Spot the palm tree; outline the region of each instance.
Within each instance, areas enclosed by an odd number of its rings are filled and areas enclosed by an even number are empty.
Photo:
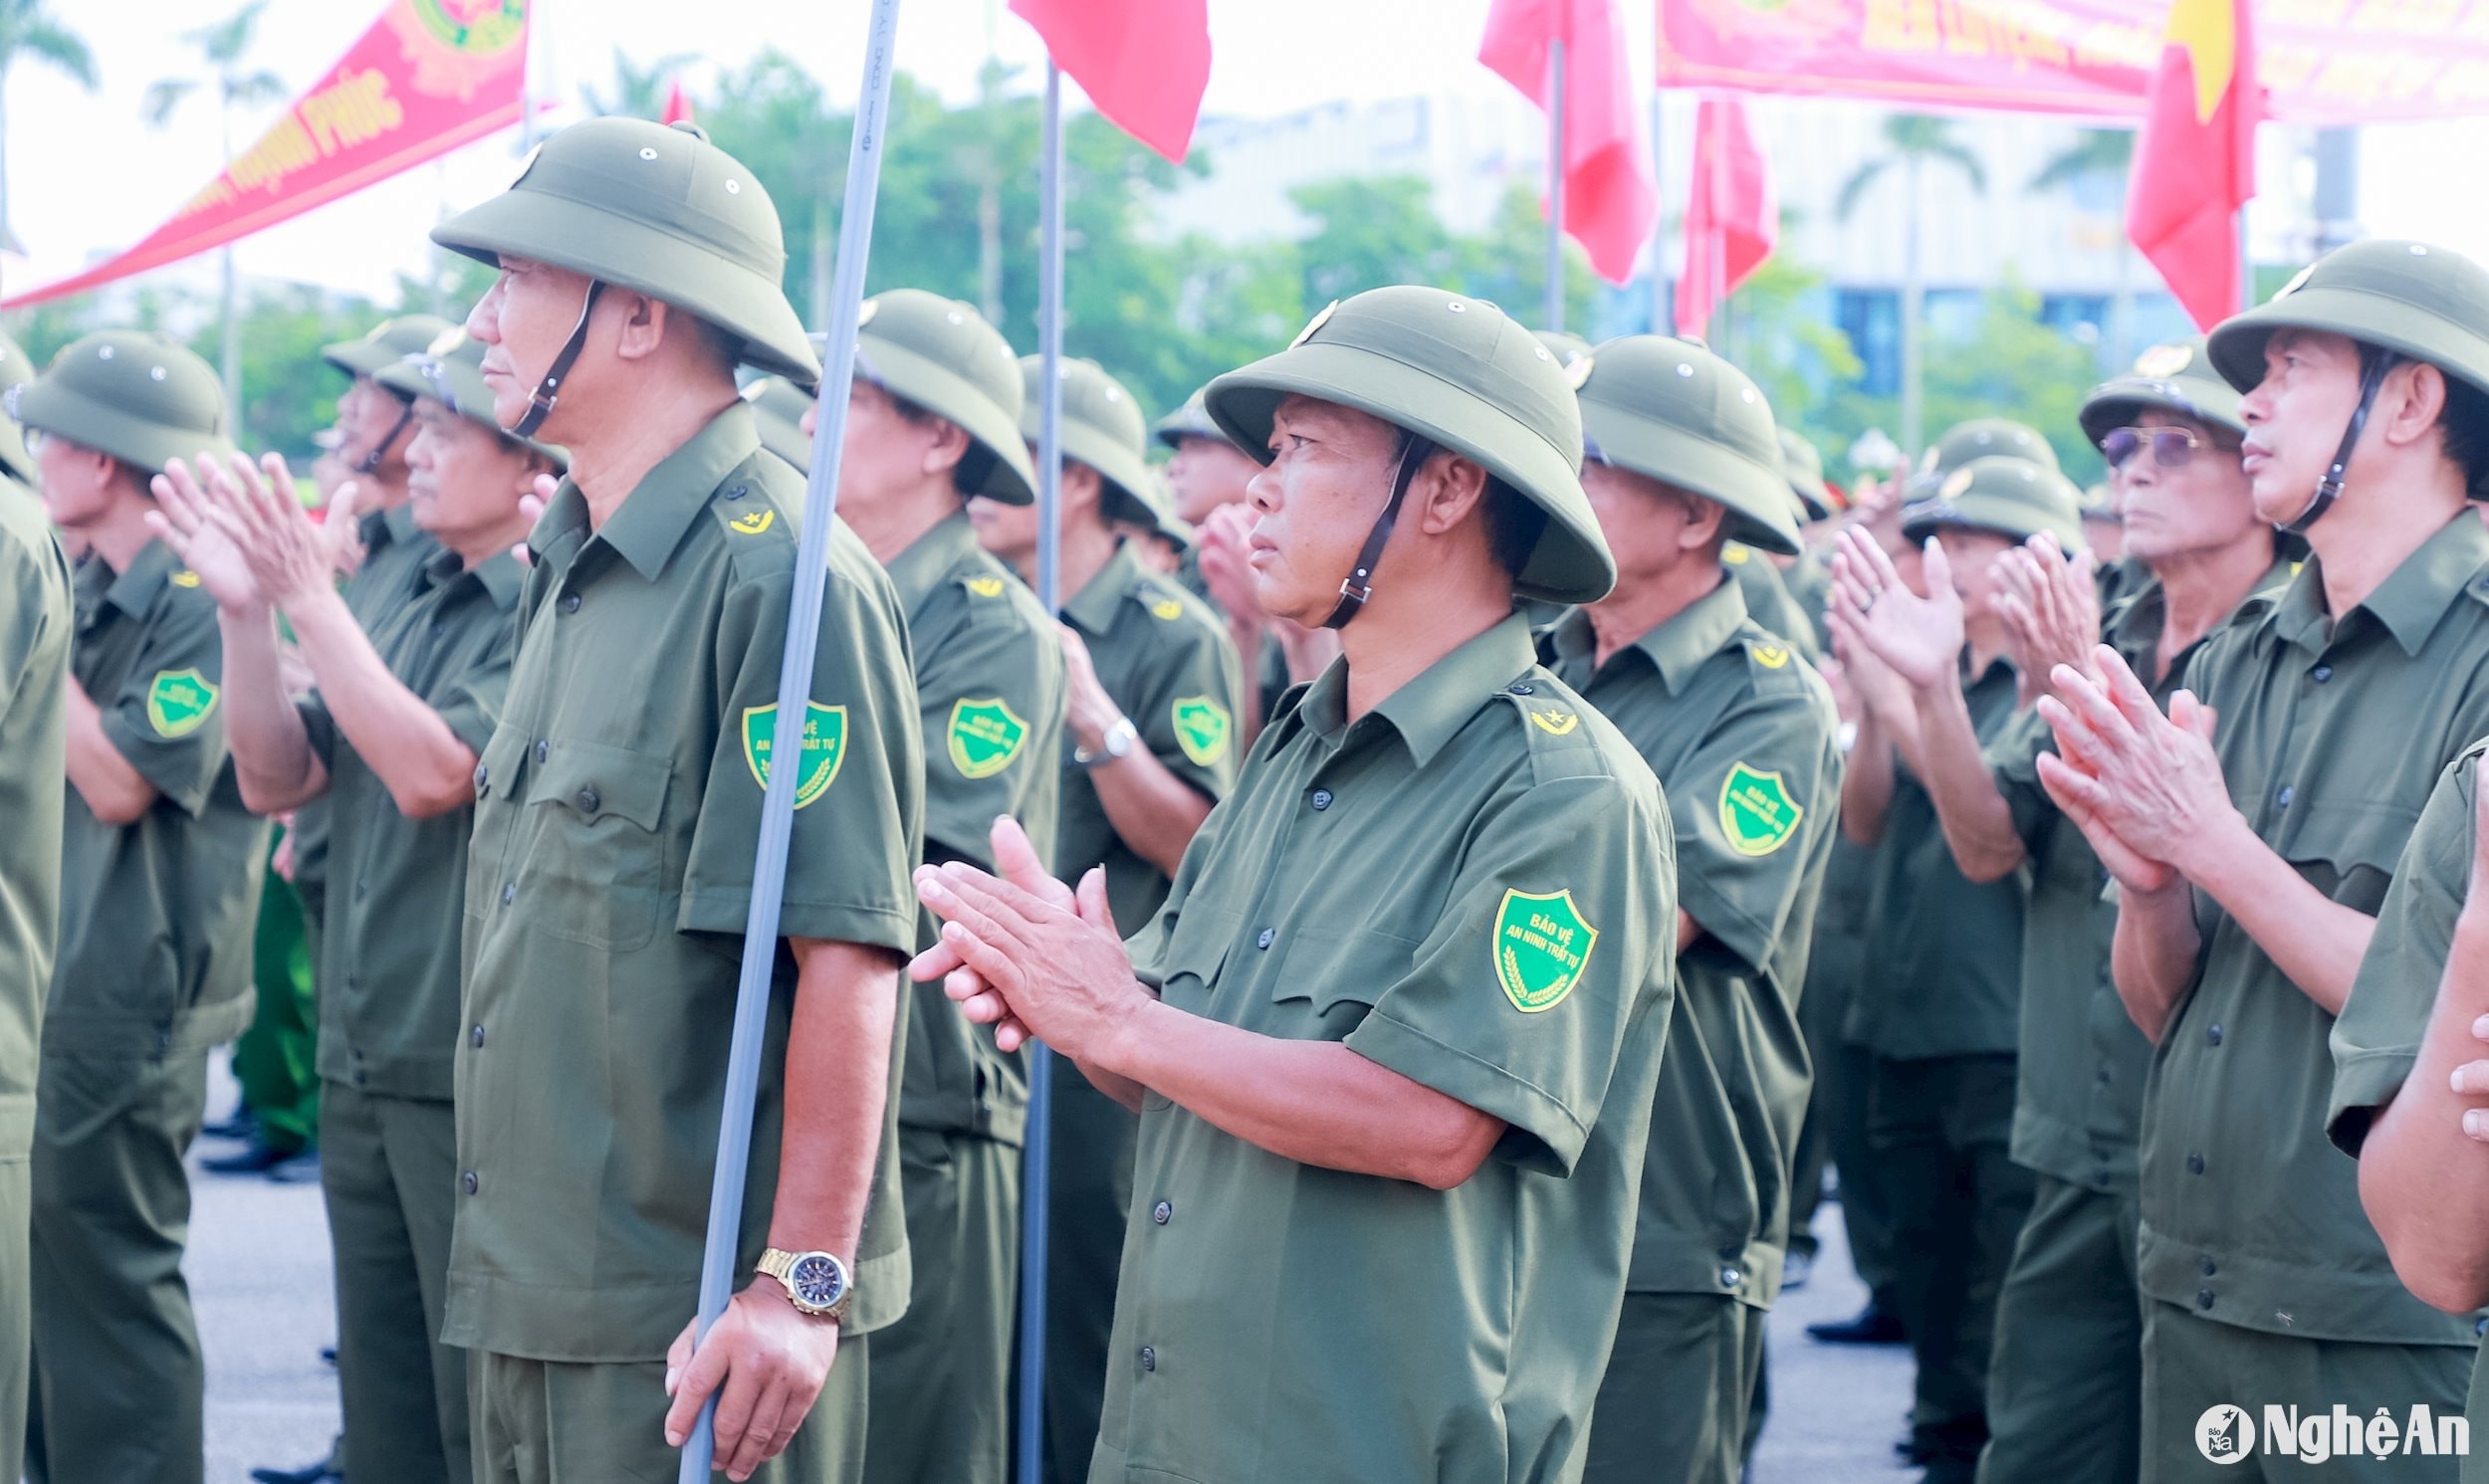
[[[232,117],[235,106],[248,106],[284,97],[286,84],[274,72],[250,69],[245,65],[266,0],[251,0],[227,19],[184,33],[183,39],[198,48],[205,66],[204,77],[164,79],[150,85],[142,100],[141,114],[152,127],[165,128],[184,100],[204,86],[213,88],[218,106],[222,152],[228,167],[232,159]],[[229,243],[221,252],[222,375],[232,424],[239,427],[243,404],[240,357],[238,292],[233,248]]]
[[[2025,189],[2037,194],[2061,188],[2077,193],[2089,182],[2115,180],[2119,186],[2118,197],[2123,201],[2125,180],[2131,170],[2136,133],[2128,129],[2084,128],[2073,143],[2046,162]],[[2110,365],[2122,371],[2131,361],[2133,332],[2132,247],[2120,226],[2109,330]]]
[[[1925,209],[1922,188],[1924,169],[1931,161],[1958,168],[1975,193],[1985,193],[1985,173],[1974,151],[1954,137],[1952,120],[1898,112],[1885,117],[1881,131],[1886,150],[1863,161],[1845,181],[1837,201],[1837,217],[1847,221],[1864,195],[1898,162],[1902,167],[1906,192],[1905,274],[1901,315],[1902,370],[1901,440],[1907,457],[1916,459],[1923,437],[1921,343],[1923,292],[1922,260],[1922,222]]]
[[[41,64],[69,76],[93,93],[100,83],[94,60],[85,40],[45,12],[43,0],[0,0],[0,250],[21,250],[9,226],[6,170],[5,84],[10,69],[20,60]]]

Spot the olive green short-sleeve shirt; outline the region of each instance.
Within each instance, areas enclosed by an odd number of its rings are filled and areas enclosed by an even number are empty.
[[[907,617],[926,751],[926,859],[965,860],[992,870],[990,830],[997,815],[1014,816],[1042,854],[1051,849],[1060,781],[1057,757],[1064,711],[1064,669],[1059,635],[1026,587],[979,545],[966,515],[948,517],[889,563],[888,570]],[[901,1123],[1018,1143],[1025,1125],[1026,1071],[1021,1057],[997,1052],[989,1034],[966,1021],[937,983],[913,985]],[[929,916],[920,923],[919,947],[930,947],[937,927]]]
[[[0,1165],[27,1159],[31,1148],[45,992],[52,978],[60,906],[64,799],[66,691],[75,622],[71,570],[33,493],[0,474],[0,817],[9,823],[0,833]]]
[[[1236,718],[1242,692],[1241,664],[1223,625],[1207,606],[1172,581],[1144,569],[1127,543],[1063,608],[1063,617],[1082,636],[1099,683],[1134,724],[1142,748],[1216,804],[1233,787],[1240,761]],[[1167,893],[1168,877],[1121,842],[1084,767],[1073,760],[1074,740],[1066,729],[1060,741],[1061,781],[1054,871],[1072,881],[1091,867],[1103,864],[1114,921],[1127,935],[1145,925]]]
[[[2024,930],[2019,1064],[2011,1157],[2026,1167],[2102,1192],[2130,1192],[2135,1188],[2144,1085],[2152,1045],[2135,1025],[2115,987],[2110,958],[2118,908],[2105,870],[2080,829],[2064,819],[2038,779],[2037,758],[2055,750],[2053,733],[2035,712],[2019,713],[1986,752],[1995,783],[2007,802],[2034,871]],[[2151,676],[2166,615],[2159,584],[2149,578],[2104,620],[2104,636],[2141,678]],[[2150,691],[2159,706],[2185,684],[2186,667],[2202,641],[2182,652]],[[2268,593],[2289,580],[2288,565],[2276,562],[2255,590]]]
[[[1526,623],[1516,614],[1452,652],[1351,725],[1345,719],[1345,662],[1336,663],[1259,740],[1238,789],[1197,835],[1163,911],[1134,941],[1136,969],[1180,1010],[1271,1037],[1332,1041],[1508,1124],[1488,1162],[1454,1190],[1313,1167],[1248,1145],[1158,1096],[1145,1096],[1094,1482],[1441,1479],[1450,1483],[1578,1477],[1587,1421],[1623,1300],[1658,1065],[1669,1019],[1676,870],[1669,813],[1647,765],[1611,724],[1533,661]]]
[[[460,945],[473,808],[465,806],[420,820],[402,814],[386,786],[339,732],[318,692],[297,704],[313,746],[329,768],[330,854],[335,890],[326,897],[321,943],[318,1074],[373,1094],[447,1102],[452,1096],[461,986]],[[496,554],[470,572],[456,553],[436,547],[403,605],[371,635],[375,650],[394,678],[441,717],[456,737],[481,757],[501,717],[516,640],[514,615],[525,571],[509,553]]]
[[[2201,938],[2196,978],[2158,1041],[2147,1090],[2141,1165],[2141,1285],[2146,1294],[2226,1324],[2314,1339],[2394,1344],[2473,1344],[2471,1323],[2433,1310],[2404,1291],[2359,1201],[2356,1167],[2325,1137],[2336,1068],[2328,1043],[2334,1019],[2294,985],[2228,914],[2199,892],[2194,912]],[[2445,765],[2489,729],[2489,533],[2467,510],[2427,540],[2355,609],[2336,620],[2324,612],[2321,563],[2312,560],[2277,596],[2249,603],[2190,663],[2189,685],[2219,716],[2215,744],[2232,799],[2258,835],[2328,899],[2367,914],[2378,912],[2429,792]]]
[[[481,759],[466,896],[466,1022],[456,1048],[459,1194],[444,1337],[451,1344],[548,1362],[657,1361],[694,1310],[796,544],[788,513],[802,496],[794,473],[761,448],[748,405],[737,402],[651,471],[597,530],[575,485],[564,484],[535,530],[506,708]],[[909,872],[921,846],[923,756],[905,623],[887,576],[842,524],[832,530],[782,917],[784,935],[911,951],[918,932]],[[902,1046],[894,1046],[880,1168],[864,1230],[848,1332],[866,1334],[903,1314],[910,1277],[894,1151]],[[747,1274],[765,1244],[779,1171],[794,961],[781,942],[765,1046],[737,1267]]]
[[[1829,689],[1788,644],[1750,621],[1738,583],[1725,580],[1683,612],[1599,665],[1591,622],[1577,609],[1550,634],[1553,673],[1614,723],[1650,763],[1672,802],[1680,906],[1704,932],[1677,960],[1678,997],[1652,1118],[1653,1142],[1644,1166],[1630,1289],[1733,1295],[1759,1308],[1777,1296],[1789,1216],[1789,1173],[1812,1079],[1797,1014],[1840,795],[1839,724]]]
[[[214,601],[162,543],[150,541],[120,573],[93,553],[78,571],[74,676],[99,709],[106,739],[159,795],[138,820],[118,826],[97,819],[73,784],[67,787],[63,850],[60,944],[43,1033],[45,1051],[141,1055],[214,1046],[239,1034],[253,1011],[250,943],[266,849],[266,824],[244,808],[224,741],[220,642]]]
[[[1851,1036],[1886,1058],[1901,1060],[2013,1051],[2017,1043],[2024,916],[2030,873],[2027,867],[1993,883],[1971,883],[1961,874],[1943,837],[1931,796],[1898,759],[1895,785],[1874,862],[1865,973],[1851,1012],[1862,1032]],[[1992,742],[2015,717],[2017,678],[2011,664],[1999,659],[1976,678],[1964,677],[1965,698],[1975,734],[1983,745]]]
[[[1764,553],[1732,541],[1723,549],[1722,560],[1742,591],[1750,617],[1761,630],[1796,647],[1811,663],[1818,655],[1819,645],[1814,622],[1797,600],[1776,564]]]

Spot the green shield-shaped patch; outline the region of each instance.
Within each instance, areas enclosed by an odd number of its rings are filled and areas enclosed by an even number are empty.
[[[1175,700],[1172,709],[1172,721],[1181,749],[1195,764],[1206,767],[1216,764],[1228,751],[1232,728],[1232,719],[1227,709],[1206,695]]]
[[[1719,823],[1732,849],[1743,856],[1760,857],[1774,853],[1790,840],[1806,810],[1791,796],[1781,772],[1757,770],[1740,761],[1731,767],[1724,782],[1717,808]]]
[[[196,668],[156,673],[147,694],[146,708],[151,727],[164,739],[179,739],[197,731],[212,715],[219,697],[219,689]]]
[[[843,759],[846,726],[846,708],[807,703],[799,775],[796,783],[795,806],[798,810],[818,798],[829,787]],[[777,705],[745,709],[743,716],[743,744],[753,775],[765,790],[767,786],[776,720]]]
[[[964,698],[955,704],[947,731],[948,752],[956,768],[965,777],[978,780],[1000,773],[1019,752],[1028,733],[1028,725],[999,697],[976,700]]]
[[[1496,976],[1511,1002],[1523,1012],[1544,1011],[1559,1002],[1581,978],[1599,932],[1580,915],[1569,890],[1543,896],[1508,889],[1498,910],[1492,941]]]

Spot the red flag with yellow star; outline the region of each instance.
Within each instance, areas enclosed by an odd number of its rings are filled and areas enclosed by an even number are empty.
[[[2198,326],[2206,330],[2241,308],[2238,213],[2254,193],[2254,133],[2265,104],[2256,82],[2249,0],[2173,0],[2160,61],[2150,84],[2147,115],[2135,152],[2127,211],[2129,237],[2157,270]]]

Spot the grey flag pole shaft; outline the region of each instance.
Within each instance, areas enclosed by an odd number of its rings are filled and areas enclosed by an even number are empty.
[[[1544,308],[1545,328],[1552,332],[1564,331],[1565,303],[1563,261],[1565,193],[1565,106],[1566,72],[1565,44],[1560,40],[1550,42],[1549,57],[1550,81],[1548,93],[1549,164],[1548,230]]]
[[[1050,615],[1059,615],[1061,350],[1063,278],[1061,73],[1048,59],[1041,125],[1039,328],[1040,396],[1037,584],[1038,603]],[[1039,1484],[1043,1463],[1043,1376],[1046,1353],[1052,1052],[1040,1042],[1028,1043],[1029,1099],[1025,1117],[1019,1321],[1018,1411],[1016,1475],[1020,1484]]]
[[[799,778],[826,564],[879,174],[883,160],[898,0],[873,0],[836,248],[836,263],[817,427],[807,483],[784,654],[739,982],[698,1302],[696,1337],[706,1337],[732,1296],[764,1037],[772,990],[794,799]],[[711,1474],[716,1392],[711,1393],[681,1451],[678,1484],[707,1484]]]

